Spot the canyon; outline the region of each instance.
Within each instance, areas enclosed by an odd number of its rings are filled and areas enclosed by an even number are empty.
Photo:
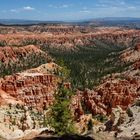
[[[18,106],[22,106],[26,108],[21,111],[25,113],[18,114],[20,119],[23,114],[28,118],[32,112],[29,112],[33,109],[35,114],[40,113],[39,117],[44,124],[43,117],[47,114],[47,110],[55,103],[55,96],[58,90],[60,84],[63,80],[63,75],[61,72],[62,67],[59,65],[59,61],[64,58],[66,66],[63,67],[71,68],[69,80],[63,82],[65,88],[72,90],[74,94],[71,101],[70,107],[76,122],[85,126],[87,122],[91,119],[95,121],[92,117],[99,115],[100,116],[109,118],[112,114],[114,108],[121,108],[125,113],[129,107],[140,98],[140,39],[139,41],[140,34],[140,30],[117,27],[99,27],[67,25],[34,25],[30,26],[0,26],[0,64],[1,68],[0,73],[1,76],[0,81],[0,109],[6,114],[7,110],[12,114],[6,115],[1,115],[2,120],[0,122],[2,126],[2,130],[7,129],[12,133],[11,130],[13,129],[18,130],[22,128],[18,126],[18,120],[15,125],[10,123],[9,115],[13,120],[14,116],[14,112],[10,112],[10,107],[16,111]],[[6,127],[8,123],[12,125],[12,129]],[[35,116],[35,120],[31,118],[31,122],[35,121],[39,122]],[[4,125],[1,122],[5,119],[8,120]],[[86,118],[86,114],[91,114],[91,116]],[[30,130],[34,127],[27,128],[24,130]],[[96,85],[91,79],[95,79]],[[41,129],[44,127],[41,123]],[[34,128],[37,128],[36,124]],[[9,135],[6,137],[10,137],[10,133]]]

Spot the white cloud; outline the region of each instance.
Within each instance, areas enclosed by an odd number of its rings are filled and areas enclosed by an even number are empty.
[[[121,0],[120,5],[126,5],[126,4],[123,0],[122,2]]]
[[[71,6],[73,5],[62,4],[64,5],[54,5],[50,4],[49,7],[52,8],[69,8]]]
[[[85,10],[89,9],[86,7],[81,8],[84,10]]]
[[[63,5],[61,5],[60,8],[68,8],[70,6],[65,4]]]
[[[100,8],[104,8],[108,6],[109,5],[103,4],[96,4],[95,6]]]
[[[58,6],[50,4],[49,7],[52,8],[60,8]]]
[[[89,10],[82,10],[79,12],[84,13],[91,13],[91,11]]]
[[[16,9],[11,9],[10,12],[18,12],[18,10]]]
[[[36,9],[35,8],[28,6],[24,7],[23,6],[23,10],[31,11]]]
[[[31,11],[35,10],[35,8],[28,6],[26,6],[26,7],[14,9],[8,10],[13,13],[18,13],[24,11]]]
[[[99,0],[99,5],[104,6],[122,6],[127,5],[124,0]]]
[[[127,9],[134,10],[138,9],[134,6],[128,6]]]

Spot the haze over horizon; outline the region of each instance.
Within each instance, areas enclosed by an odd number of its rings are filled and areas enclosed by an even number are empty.
[[[140,1],[138,0],[112,0],[114,1],[106,0],[82,0],[78,1],[70,0],[30,0],[11,0],[1,0],[0,5],[0,19],[18,19],[39,20],[78,20],[94,18],[113,17],[135,17],[139,18],[140,17],[139,12],[140,14]]]

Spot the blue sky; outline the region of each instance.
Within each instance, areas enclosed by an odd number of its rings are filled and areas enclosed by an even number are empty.
[[[93,18],[108,17],[140,17],[140,0],[0,0],[0,19],[21,19],[42,20],[76,20]]]

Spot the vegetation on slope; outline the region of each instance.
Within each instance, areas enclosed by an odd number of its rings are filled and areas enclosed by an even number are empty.
[[[120,72],[124,71],[130,64],[124,64],[120,63],[118,59],[119,57],[119,52],[123,50],[125,48],[121,47],[115,46],[110,45],[110,46],[103,42],[98,40],[94,41],[95,45],[93,46],[88,46],[80,47],[82,46],[77,46],[77,49],[73,51],[63,51],[45,47],[43,49],[47,50],[50,54],[51,55],[56,59],[56,63],[58,63],[59,65],[60,60],[64,60],[66,66],[71,70],[70,75],[71,79],[70,79],[73,86],[73,88],[78,88],[82,89],[87,88],[92,88],[98,84],[103,77],[113,73]]]
[[[40,65],[48,62],[48,60],[46,56],[47,55],[45,55],[41,53],[38,54],[32,53],[30,54],[25,57],[20,57],[19,55],[18,60],[19,61],[12,61],[12,60],[7,63],[9,64],[3,63],[5,62],[0,62],[0,77],[2,77],[6,75],[10,75],[15,73],[20,72],[24,70],[25,70],[36,67],[40,66]]]

